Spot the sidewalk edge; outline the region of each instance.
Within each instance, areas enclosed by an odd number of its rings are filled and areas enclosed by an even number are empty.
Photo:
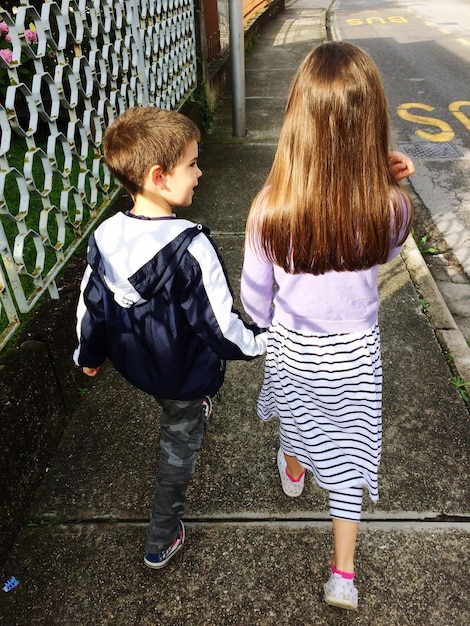
[[[435,333],[438,341],[444,352],[452,356],[451,366],[464,381],[470,381],[470,349],[462,333],[456,324],[433,278],[431,273],[422,256],[411,234],[410,233],[403,247],[401,254],[408,272],[417,292],[428,305],[427,315],[429,322]]]

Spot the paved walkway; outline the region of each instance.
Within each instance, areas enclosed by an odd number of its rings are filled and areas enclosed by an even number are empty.
[[[360,602],[357,614],[325,606],[321,588],[327,577],[332,541],[325,494],[309,479],[303,496],[293,502],[283,495],[276,470],[277,433],[275,423],[263,424],[255,417],[255,404],[262,377],[262,361],[230,364],[222,401],[215,409],[188,498],[185,520],[188,535],[183,549],[161,572],[151,571],[142,562],[145,533],[153,487],[158,439],[158,411],[152,399],[130,387],[108,366],[78,406],[31,508],[32,524],[22,530],[6,563],[0,570],[2,583],[14,575],[20,583],[14,590],[0,595],[1,626],[163,625],[215,626],[319,626],[332,624],[462,626],[470,623],[469,562],[469,413],[450,381],[451,373],[427,317],[423,314],[407,267],[401,257],[381,271],[381,316],[384,374],[384,451],[380,474],[380,502],[373,508],[366,497],[357,555]],[[239,289],[244,225],[250,202],[266,177],[275,149],[288,85],[299,62],[324,34],[322,9],[312,9],[313,2],[290,2],[288,9],[266,27],[247,58],[247,138],[233,139],[229,97],[219,105],[214,131],[203,141],[200,163],[204,173],[193,207],[185,214],[210,226],[225,258],[235,291]],[[422,271],[410,244],[406,258],[412,273]]]

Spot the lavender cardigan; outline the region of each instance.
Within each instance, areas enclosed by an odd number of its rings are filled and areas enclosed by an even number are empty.
[[[245,252],[241,283],[241,299],[245,310],[256,324],[263,328],[269,327],[273,318],[289,329],[314,333],[337,334],[361,331],[371,328],[377,323],[379,303],[378,284],[378,275],[379,265],[365,270],[339,272],[330,271],[322,275],[302,274],[288,274],[281,268],[263,259],[247,242]],[[388,260],[395,258],[401,250],[401,246],[392,248]]]

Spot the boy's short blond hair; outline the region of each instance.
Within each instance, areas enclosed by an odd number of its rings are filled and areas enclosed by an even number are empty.
[[[103,137],[104,160],[112,175],[133,195],[141,193],[145,177],[153,165],[160,165],[164,172],[170,174],[181,159],[189,143],[194,140],[200,141],[200,132],[195,123],[185,116],[177,112],[165,110],[154,107],[131,107],[116,119],[107,129]]]

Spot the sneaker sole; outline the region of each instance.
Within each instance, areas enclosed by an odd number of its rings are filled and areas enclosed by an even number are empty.
[[[183,533],[183,537],[181,542],[179,546],[173,551],[169,557],[160,563],[156,563],[149,561],[144,556],[144,564],[148,567],[154,569],[159,569],[164,567],[179,551],[182,547],[184,543],[185,539],[185,529],[183,523],[182,525]]]
[[[336,598],[331,596],[326,596],[325,594],[325,601],[328,605],[349,610],[357,610],[357,604],[355,605],[352,603],[347,601],[340,598]]]

